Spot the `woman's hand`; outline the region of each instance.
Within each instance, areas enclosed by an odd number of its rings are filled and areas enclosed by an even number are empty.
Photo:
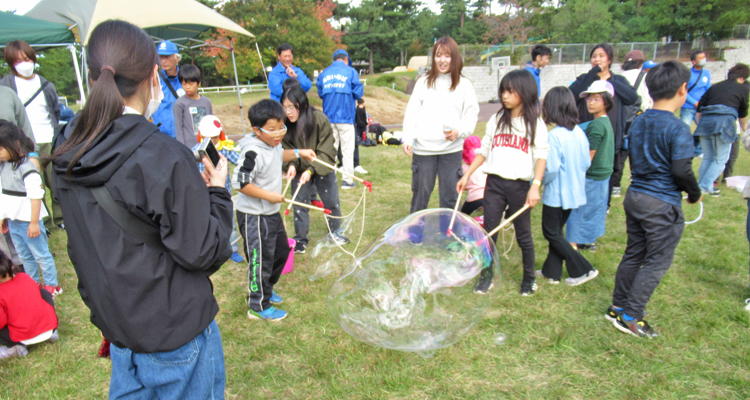
[[[448,141],[454,141],[458,138],[459,134],[458,130],[454,128],[448,133],[445,133],[444,131],[445,137],[445,139]]]
[[[299,149],[299,153],[300,157],[305,159],[309,161],[311,161],[317,157],[315,152],[313,150],[309,149]]]
[[[532,208],[537,205],[540,200],[539,187],[538,185],[534,184],[532,184],[530,189],[527,195],[526,203],[525,204]]]
[[[202,176],[208,187],[224,187],[225,185],[228,172],[228,168],[224,167],[227,165],[227,161],[224,155],[220,154],[220,161],[218,165],[218,169],[214,167],[209,158],[205,157],[201,160],[204,166],[204,170]]]
[[[30,238],[35,238],[41,235],[40,234],[39,222],[38,221],[35,223],[31,222],[29,225],[27,232],[27,236]]]
[[[289,165],[286,177],[287,181],[289,181],[293,180],[296,176],[296,167],[293,165]]]
[[[298,185],[303,185],[310,181],[312,174],[308,171],[310,170],[306,170],[300,175],[300,179],[299,180]]]
[[[408,155],[411,156],[413,150],[412,145],[404,144],[403,147],[404,152]]]

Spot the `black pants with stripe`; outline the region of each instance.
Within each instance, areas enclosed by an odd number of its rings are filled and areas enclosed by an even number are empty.
[[[248,286],[250,294],[248,301],[248,307],[257,312],[263,311],[271,307],[270,301],[273,291],[273,287],[278,281],[289,254],[290,250],[287,237],[280,214],[266,215],[255,215],[247,214],[237,211],[237,223],[245,244],[244,247],[245,257],[249,264],[248,279]]]

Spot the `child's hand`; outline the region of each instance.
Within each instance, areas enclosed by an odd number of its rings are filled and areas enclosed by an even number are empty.
[[[310,149],[299,149],[299,153],[300,157],[305,159],[309,161],[311,161],[317,157],[314,151]]]
[[[465,175],[458,181],[456,188],[458,194],[461,194],[465,189],[466,185],[468,181],[469,176]]]
[[[205,157],[201,160],[204,166],[204,170],[202,173],[203,178],[208,187],[224,187],[226,182],[226,178],[228,174],[228,168],[226,168],[227,162],[226,157],[220,153],[219,169],[215,168],[209,159]]]
[[[269,194],[266,199],[268,201],[273,204],[277,204],[280,203],[285,202],[285,200],[283,196],[279,193],[275,192],[269,192]]]
[[[287,172],[286,179],[289,181],[293,180],[296,176],[296,169],[293,165],[289,165]]]
[[[299,182],[298,183],[299,185],[303,185],[310,181],[312,174],[308,171],[310,170],[305,170],[300,176]]]
[[[527,195],[526,204],[530,206],[532,208],[537,205],[540,200],[539,187],[538,185],[534,184],[533,183]]]
[[[27,235],[30,238],[35,238],[39,236],[40,236],[40,230],[38,222],[36,223],[30,223],[28,228]]]
[[[9,232],[8,222],[7,224],[8,219],[3,219],[2,222],[2,224],[0,224],[0,233],[5,234]]]
[[[404,144],[403,147],[405,153],[410,156],[412,155],[412,146],[407,144]]]

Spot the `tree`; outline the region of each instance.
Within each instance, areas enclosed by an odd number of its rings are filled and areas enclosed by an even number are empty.
[[[649,17],[659,37],[668,36],[680,40],[692,40],[699,37],[703,37],[715,39],[723,39],[731,36],[735,25],[747,21],[750,15],[747,0],[629,0],[630,3],[634,2],[643,6],[643,14]]]
[[[441,11],[436,24],[436,37],[449,36],[461,44],[477,44],[483,42],[483,36],[488,28],[486,22],[482,17],[485,11],[485,3],[481,1],[476,2],[470,5],[468,0],[437,0],[441,7]]]
[[[552,19],[553,30],[552,41],[556,43],[594,43],[604,41],[617,41],[622,35],[623,28],[621,22],[614,19],[610,9],[618,4],[613,0],[568,0],[565,4]]]
[[[72,100],[78,100],[80,96],[71,54],[67,47],[57,47],[45,50],[37,54],[38,72],[55,85],[56,90],[60,96],[65,96]]]

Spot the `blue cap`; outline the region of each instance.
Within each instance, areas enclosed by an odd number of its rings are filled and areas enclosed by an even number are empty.
[[[171,41],[167,40],[164,40],[159,44],[157,48],[157,52],[158,54],[163,56],[167,56],[178,53],[178,49],[176,45]]]
[[[348,60],[348,65],[351,66],[352,66],[352,64],[351,59],[346,51],[342,49],[337,49],[333,54],[334,61],[338,54],[342,54],[347,56]]]
[[[651,60],[649,60],[645,62],[642,67],[644,69],[649,69],[654,67],[658,65],[659,64]]]

